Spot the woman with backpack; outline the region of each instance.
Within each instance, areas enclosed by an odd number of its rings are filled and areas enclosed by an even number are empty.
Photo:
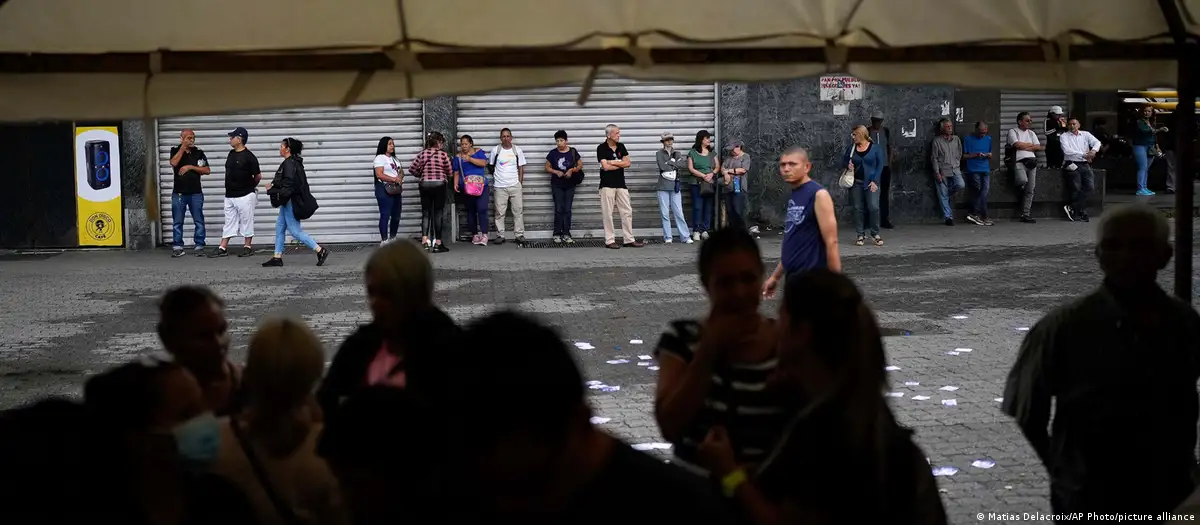
[[[273,257],[261,265],[265,267],[283,267],[283,254],[285,246],[286,234],[290,233],[294,239],[307,246],[317,254],[317,266],[323,266],[329,255],[329,251],[321,246],[308,234],[302,228],[301,221],[310,218],[319,206],[312,196],[303,165],[301,154],[304,143],[289,136],[280,143],[279,153],[284,159],[267,189],[273,207],[280,208],[276,226],[275,248]]]
[[[459,152],[453,160],[452,169],[454,176],[454,191],[465,197],[465,205],[467,230],[472,234],[472,244],[486,246],[488,238],[488,217],[489,189],[486,173],[486,167],[488,163],[488,155],[486,151],[475,147],[472,136],[464,134],[459,138]]]
[[[373,163],[374,189],[380,212],[379,227],[381,238],[381,245],[395,240],[397,235],[401,216],[401,209],[403,169],[395,151],[394,141],[391,137],[385,136],[380,139]]]
[[[424,229],[421,243],[432,253],[442,253],[450,250],[442,244],[442,238],[447,192],[446,183],[451,174],[451,161],[448,154],[444,151],[445,137],[437,131],[427,134],[424,148],[409,165],[409,174],[420,179],[418,183],[421,201]]]

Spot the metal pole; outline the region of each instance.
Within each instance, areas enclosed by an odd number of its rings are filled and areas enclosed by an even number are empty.
[[[1176,169],[1175,234],[1175,296],[1188,304],[1192,303],[1193,259],[1193,236],[1192,229],[1194,194],[1194,183],[1192,175],[1195,168],[1195,151],[1197,130],[1195,100],[1197,92],[1197,73],[1194,61],[1187,58],[1188,46],[1181,45],[1178,63],[1178,74],[1179,104],[1174,113],[1175,117],[1176,144],[1175,151],[1177,163]]]

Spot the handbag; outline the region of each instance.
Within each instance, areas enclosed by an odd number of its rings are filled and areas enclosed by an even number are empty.
[[[276,490],[252,445],[245,435],[240,423],[236,417],[230,417],[231,429],[247,458],[256,479],[270,502],[285,524],[292,525],[300,525],[301,521],[292,508],[283,501]]]
[[[465,193],[469,196],[478,197],[482,195],[486,186],[486,177],[474,174],[468,175],[464,173],[465,169],[465,162],[460,158],[454,160],[458,161],[459,173],[463,173],[463,185]]]
[[[847,167],[843,169],[838,179],[838,184],[841,188],[848,189],[854,186],[855,182],[855,170]],[[853,157],[853,145],[852,143],[849,154],[852,160]]]
[[[573,186],[578,186],[583,182],[584,178],[584,174],[582,168],[578,171],[577,171],[570,176],[570,181]],[[579,165],[581,157],[575,148],[571,148],[571,151],[574,153],[575,165]]]
[[[384,188],[386,193],[393,196],[401,194],[402,190],[402,185],[398,182],[384,182]],[[389,159],[392,164],[392,166],[397,173],[401,173],[401,168],[396,163],[394,159]]]

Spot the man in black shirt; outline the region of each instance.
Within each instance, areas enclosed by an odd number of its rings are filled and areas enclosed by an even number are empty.
[[[555,330],[520,314],[502,311],[468,326],[456,355],[441,353],[432,360],[410,365],[408,376],[411,384],[428,375],[444,384],[427,392],[431,409],[446,418],[443,428],[457,453],[447,457],[448,486],[440,493],[453,495],[453,505],[448,509],[446,523],[607,524],[629,521],[632,515],[641,523],[732,523],[731,502],[724,501],[703,478],[641,452],[593,426],[583,378],[576,359]],[[517,353],[495,352],[496,348],[522,348]],[[629,498],[627,494],[654,494],[647,499]],[[439,374],[437,368],[454,372]]]
[[[620,217],[624,247],[640,247],[644,245],[634,237],[632,225],[632,211],[630,198],[625,179],[624,169],[629,168],[631,164],[628,150],[620,141],[620,130],[618,126],[610,124],[605,127],[606,141],[597,147],[597,157],[601,166],[600,179],[600,195],[602,219],[605,235],[605,246],[611,249],[618,249],[622,246],[616,243],[612,219],[612,211],[615,204]]]
[[[225,221],[220,245],[211,257],[228,257],[228,243],[231,238],[241,235],[244,239],[244,247],[239,257],[253,256],[252,242],[254,234],[254,214],[257,201],[257,187],[262,177],[259,163],[255,155],[245,147],[249,135],[244,127],[238,127],[228,134],[232,148],[227,157],[225,169],[225,188],[224,213]]]
[[[173,248],[171,257],[180,257],[184,255],[183,224],[185,213],[190,212],[194,222],[194,250],[197,256],[202,255],[205,245],[206,231],[203,210],[203,196],[200,176],[211,174],[207,157],[201,149],[194,146],[195,134],[192,129],[186,128],[181,131],[180,144],[172,147],[170,153],[170,162],[174,176],[172,189]]]

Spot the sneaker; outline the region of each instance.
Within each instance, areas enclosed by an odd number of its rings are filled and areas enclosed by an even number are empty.
[[[755,226],[750,227],[749,232],[750,233],[754,235],[758,235],[760,233],[759,228],[757,225]]]
[[[218,258],[227,257],[229,254],[228,250],[225,248],[218,247],[213,253],[208,256],[211,258]]]
[[[672,244],[673,242],[673,238],[664,238],[664,244]]]
[[[267,262],[262,263],[262,267],[280,267],[284,266],[282,258],[278,257],[271,257]]]
[[[499,245],[503,245],[506,241],[503,235],[502,234],[498,234],[494,240],[494,244]]]
[[[986,226],[994,226],[994,222],[989,218],[985,217],[983,219],[983,225]]]
[[[1081,213],[1077,216],[1077,220],[1083,222],[1090,222],[1090,220],[1089,216],[1085,213]]]
[[[436,243],[433,247],[431,251],[434,253],[445,253],[450,251],[445,245],[441,243]]]
[[[572,236],[568,235],[564,238],[566,244],[573,244],[576,242],[575,241]]]
[[[1165,191],[1166,194],[1172,195],[1176,193],[1175,189],[1171,188],[1166,188]]]
[[[1066,216],[1069,221],[1075,221],[1074,213],[1070,205],[1063,205],[1063,209]]]
[[[985,222],[981,218],[974,214],[968,214],[966,217],[967,220],[977,225],[983,226]]]
[[[954,226],[955,224],[954,220],[951,218],[946,218],[944,222],[945,226]]]
[[[325,263],[330,253],[327,248],[322,247],[322,248],[317,254],[317,261],[316,266],[323,266]]]
[[[1025,223],[1032,224],[1038,222],[1033,218],[1027,215],[1025,215],[1020,218],[1020,222]]]
[[[523,235],[517,235],[515,239],[515,241],[519,244],[525,244],[525,239]]]
[[[561,244],[563,241],[561,236],[556,235],[552,237],[552,242],[555,244]]]
[[[172,253],[172,257],[174,258],[178,258],[183,256],[185,252],[184,251],[183,247],[179,246],[177,246],[173,248]]]
[[[691,237],[685,237],[682,242],[684,243],[682,244],[692,244],[696,241],[693,241]]]
[[[427,248],[431,246],[430,238],[426,237],[422,237],[422,241],[421,242],[422,246],[426,247]]]
[[[701,232],[700,237],[700,239],[705,240],[707,240],[709,237],[709,232],[705,231],[706,232]]]
[[[879,235],[874,235],[873,237],[874,245],[877,246],[883,246],[884,242],[883,238]]]
[[[244,246],[242,252],[238,254],[238,257],[248,257],[254,255],[254,250],[252,246]]]
[[[205,256],[205,246],[201,245],[198,245],[194,247],[193,251],[195,256],[197,257],[201,257]]]
[[[691,238],[693,241],[697,241],[701,240],[701,236],[700,232],[693,232]]]
[[[489,239],[487,235],[488,234],[480,234],[480,240],[478,244],[481,246],[487,246],[489,243]]]
[[[861,235],[859,235],[854,242],[855,247],[856,246],[863,246],[865,243],[865,237]]]
[[[1135,195],[1140,196],[1152,196],[1156,193],[1147,189],[1141,189],[1136,192]]]

